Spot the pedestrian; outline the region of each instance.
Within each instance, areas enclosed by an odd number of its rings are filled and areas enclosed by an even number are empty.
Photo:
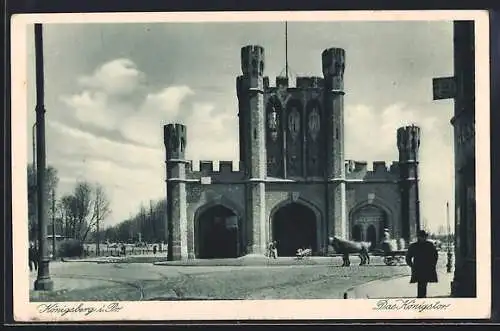
[[[438,257],[438,253],[434,244],[427,240],[428,236],[425,230],[420,230],[417,235],[417,242],[411,244],[408,249],[406,257],[406,262],[411,268],[411,278],[410,283],[417,283],[417,298],[425,298],[427,295],[427,287],[428,283],[438,283],[436,268]]]
[[[33,268],[36,272],[38,265],[38,256],[36,248],[34,243],[32,242],[30,242],[29,247],[29,266],[30,272],[33,271]]]
[[[269,243],[268,250],[269,257],[271,258],[271,257],[275,259],[277,258],[277,241],[273,241]]]
[[[157,247],[155,244],[153,247],[153,253],[155,256],[157,251]]]

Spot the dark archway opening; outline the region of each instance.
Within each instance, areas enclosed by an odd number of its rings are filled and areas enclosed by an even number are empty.
[[[206,210],[198,217],[197,224],[197,233],[196,237],[197,247],[196,252],[197,258],[203,259],[218,258],[234,258],[240,256],[240,242],[239,219],[233,211],[221,205],[217,205]]]
[[[295,256],[297,249],[302,248],[304,249],[311,248],[313,253],[317,251],[316,215],[311,209],[303,205],[296,203],[291,203],[281,208],[274,214],[272,222],[273,240],[277,241],[278,256]]]
[[[353,229],[352,230],[352,239],[355,241],[360,241],[362,240],[361,227],[358,225],[354,225]]]
[[[366,235],[367,241],[371,243],[371,246],[369,246],[373,249],[377,244],[377,233],[376,229],[374,225],[369,225],[367,229],[367,231]]]

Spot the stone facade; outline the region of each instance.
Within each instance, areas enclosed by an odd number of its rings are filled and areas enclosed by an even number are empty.
[[[419,227],[418,178],[418,153],[420,142],[420,128],[413,126],[400,128],[395,135],[395,144],[401,156],[389,166],[382,162],[374,162],[372,170],[368,170],[367,163],[344,159],[344,76],[346,57],[344,49],[332,48],[322,52],[323,77],[298,77],[294,87],[289,87],[288,77],[277,77],[275,86],[270,85],[269,78],[264,76],[265,60],[264,49],[260,46],[246,46],[241,49],[242,75],[237,77],[236,86],[239,105],[240,159],[239,170],[229,161],[220,161],[216,172],[212,161],[200,161],[199,170],[195,171],[192,162],[184,160],[184,151],[188,143],[187,128],[179,124],[169,124],[164,127],[166,152],[169,245],[173,248],[169,254],[171,260],[210,257],[233,257],[252,254],[263,255],[269,241],[278,241],[278,254],[291,255],[296,249],[310,247],[315,254],[324,254],[328,248],[328,236],[372,242],[374,247],[383,240],[383,230],[388,228],[392,238],[403,238],[408,242],[413,240]]]
[[[457,90],[455,98],[455,111],[451,122],[454,127],[455,175],[455,270],[452,288],[452,295],[456,297],[476,297],[476,218],[475,203],[476,199],[475,190],[475,81],[474,21],[456,21],[454,25],[454,74]]]

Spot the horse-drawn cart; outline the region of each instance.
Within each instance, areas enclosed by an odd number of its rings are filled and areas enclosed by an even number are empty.
[[[381,256],[383,257],[383,261],[386,265],[391,266],[399,265],[405,263],[406,255],[407,251],[405,250],[397,250],[385,251],[382,250],[374,252],[373,251],[372,255],[377,256]]]
[[[376,256],[383,256],[383,261],[386,265],[391,266],[398,265],[406,263],[406,259],[407,249],[398,249],[394,241],[388,241],[383,241],[381,249],[373,252],[372,254]]]

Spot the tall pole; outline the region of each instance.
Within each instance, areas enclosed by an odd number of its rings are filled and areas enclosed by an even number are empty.
[[[48,254],[47,221],[47,211],[45,207],[46,201],[46,183],[45,179],[46,169],[45,136],[45,119],[44,96],[44,82],[43,59],[43,47],[42,24],[35,24],[35,46],[36,68],[36,97],[37,101],[36,108],[36,128],[37,184],[38,219],[39,261],[39,265],[37,278],[34,284],[35,290],[42,290],[49,291],[53,289],[53,282],[50,277],[49,266],[50,258]]]
[[[32,186],[35,191],[35,194],[33,194],[34,218],[35,224],[39,223],[38,222],[37,211],[37,191],[36,186],[37,188],[36,163],[36,148],[35,144],[36,140],[36,131],[35,133],[36,126],[36,122],[35,122],[32,127],[32,147],[33,177],[33,181]],[[37,229],[35,229],[34,238],[38,238]]]
[[[446,209],[447,227],[447,262],[446,266],[447,270],[447,273],[451,273],[452,269],[452,261],[451,242],[451,229],[449,215],[449,204],[447,201],[446,205]]]
[[[287,22],[285,22],[285,74],[288,81],[289,76],[288,65],[288,35],[287,30],[288,32],[287,26]]]
[[[100,256],[100,237],[99,218],[99,212],[98,201],[99,197],[96,197],[96,231],[97,229],[96,238],[96,255],[99,256]]]
[[[53,189],[52,192],[52,249],[52,259],[55,260],[56,258],[56,234],[55,215],[55,189]]]

